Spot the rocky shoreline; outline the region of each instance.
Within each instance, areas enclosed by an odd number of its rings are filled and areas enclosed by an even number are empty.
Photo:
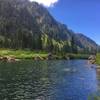
[[[54,54],[49,53],[47,56],[43,57],[39,56],[39,55],[31,57],[31,59],[35,61],[42,60],[53,60],[64,59],[69,60],[71,58],[64,56],[66,57],[61,58],[58,56],[52,55]],[[0,61],[11,62],[17,62],[22,60],[20,59],[18,59],[14,56],[2,56],[1,58],[0,56]]]
[[[48,53],[47,55],[44,56],[42,56],[38,54],[29,57],[28,59],[34,60],[34,61],[37,61],[40,60],[40,61],[43,61],[43,60],[62,60],[63,59],[63,60],[70,60],[70,59],[88,59],[89,56],[85,56],[80,54],[66,54],[66,55],[55,55],[56,54]],[[7,55],[8,56],[4,55],[4,56],[0,56],[0,61],[5,61],[5,62],[18,62],[18,61],[21,61],[22,59],[26,59],[22,57],[22,58],[18,58],[17,56],[14,56],[14,55]],[[92,61],[90,60],[90,62],[93,62],[93,58]],[[90,59],[90,58],[89,58]]]
[[[9,62],[17,62],[21,60],[19,59],[14,58],[16,57],[5,56],[4,57],[0,57],[0,61]]]

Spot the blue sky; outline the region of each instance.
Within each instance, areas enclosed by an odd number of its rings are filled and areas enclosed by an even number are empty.
[[[59,0],[53,7],[49,7],[48,9],[52,15],[56,20],[61,22],[62,23],[66,24],[68,27],[69,28],[73,30],[73,31],[77,33],[77,32],[82,33],[94,40],[99,44],[100,44],[100,0]]]
[[[56,20],[67,25],[68,27],[69,28],[73,30],[74,32],[78,33],[82,33],[89,37],[95,41],[100,45],[100,0],[29,0],[31,1],[35,1],[45,6]]]

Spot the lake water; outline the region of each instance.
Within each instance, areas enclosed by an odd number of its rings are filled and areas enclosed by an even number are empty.
[[[95,65],[89,65],[86,60],[73,60],[69,61],[63,60],[60,60],[56,61],[24,61],[13,63],[0,62],[0,100],[88,100],[88,97],[93,94],[97,92],[97,83],[96,72],[95,68],[90,68],[92,67],[90,66],[95,67]]]

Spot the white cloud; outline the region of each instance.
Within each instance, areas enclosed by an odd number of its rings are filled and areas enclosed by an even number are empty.
[[[51,7],[55,5],[54,4],[58,2],[58,0],[31,0],[29,1],[34,1],[39,3],[40,4],[41,4],[47,7]]]

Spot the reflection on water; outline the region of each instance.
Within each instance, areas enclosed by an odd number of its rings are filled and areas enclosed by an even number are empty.
[[[0,62],[0,100],[87,100],[88,96],[91,94],[95,93],[97,90],[97,86],[96,73],[95,69],[90,68],[91,65],[88,65],[86,60],[74,60],[70,61],[61,60],[57,61],[25,61],[13,63],[8,63]]]

